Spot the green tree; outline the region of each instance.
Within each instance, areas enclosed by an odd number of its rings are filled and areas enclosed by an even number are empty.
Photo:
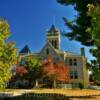
[[[88,27],[87,30],[89,32],[92,34],[92,38],[94,39],[94,49],[93,47],[90,51],[93,55],[94,56],[96,57],[96,60],[93,60],[91,63],[92,68],[94,76],[95,76],[95,80],[97,81],[98,79],[100,82],[100,77],[99,79],[100,75],[100,5],[96,4],[97,5],[89,4],[88,6],[89,10],[88,11],[88,15],[92,17],[91,22],[92,27]]]
[[[65,18],[63,18],[64,21],[66,25],[66,26],[72,31],[66,34],[63,34],[71,40],[75,40],[81,42],[81,44],[88,46],[93,46],[95,47],[90,50],[90,51],[93,55],[94,56],[96,57],[98,63],[95,66],[95,68],[92,66],[93,68],[93,72],[95,72],[94,76],[95,74],[97,78],[97,75],[100,75],[100,74],[98,74],[96,75],[95,69],[99,69],[100,71],[100,68],[96,68],[99,67],[100,67],[100,34],[99,36],[100,28],[100,5],[99,7],[100,3],[100,0],[56,0],[60,3],[67,6],[68,5],[72,5],[77,12],[77,16],[76,17],[73,21],[70,21]],[[87,13],[88,11],[88,15]],[[91,5],[92,4],[94,5]]]
[[[6,40],[10,35],[9,25],[8,25],[7,21],[4,20],[0,18],[0,88],[5,88],[6,87],[6,83],[8,82],[11,77],[11,69],[12,67],[16,62],[17,49],[14,48],[14,42],[11,42],[7,43]]]
[[[71,31],[72,32],[67,32],[69,33],[63,35],[67,36],[70,40],[76,40],[80,42],[84,45],[91,46],[89,45],[93,45],[94,41],[92,38],[92,37],[91,33],[86,31],[87,28],[90,27],[91,27],[91,17],[88,15],[87,14],[88,9],[87,5],[90,4],[94,3],[97,1],[95,0],[57,0],[58,2],[62,4],[67,6],[68,5],[73,5],[74,9],[77,11],[77,14],[76,18],[72,21],[70,21],[65,18],[63,18],[64,21],[66,25]]]
[[[27,56],[29,57],[24,57],[26,58],[22,59],[22,63],[24,60],[24,63],[22,65],[28,70],[27,77],[28,78],[30,83],[35,82],[35,80],[37,85],[37,80],[41,77],[40,73],[41,74],[40,70],[42,65],[40,60],[37,58],[33,56]]]
[[[91,77],[92,81],[96,82],[97,84],[99,80],[100,83],[100,66],[98,64],[97,60],[91,60],[91,61],[90,65],[89,63],[90,69],[92,72],[92,76]]]

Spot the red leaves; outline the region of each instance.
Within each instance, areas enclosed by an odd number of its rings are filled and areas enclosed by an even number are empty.
[[[20,76],[23,76],[27,74],[29,72],[26,70],[27,69],[22,66],[18,67],[16,69],[16,74]]]
[[[57,76],[56,77],[57,80],[62,81],[68,81],[69,77],[68,74],[69,76],[68,70],[66,66],[64,66],[63,62],[61,66],[61,64],[58,63],[60,62],[58,62],[55,68],[55,72]]]
[[[47,63],[43,65],[43,74],[46,75],[53,75],[55,73],[55,69],[52,63]]]
[[[42,73],[44,77],[48,77],[53,80],[64,81],[64,82],[69,80],[69,72],[68,74],[69,70],[68,67],[65,66],[63,62],[57,61],[59,62],[52,62],[52,60],[49,54],[47,61],[46,59],[43,63]]]

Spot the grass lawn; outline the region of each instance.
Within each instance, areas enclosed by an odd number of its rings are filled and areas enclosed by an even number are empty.
[[[0,91],[1,92],[23,92],[36,93],[51,93],[62,94],[68,96],[75,96],[88,95],[100,95],[100,90],[84,89],[83,90],[77,89],[3,89],[1,90]]]
[[[14,93],[14,95],[20,94],[23,93],[32,94],[32,93],[36,95],[43,94],[41,95],[48,94],[46,95],[50,94],[63,95],[63,96],[71,98],[71,100],[100,100],[100,90],[96,90],[86,89],[81,90],[79,89],[6,89],[4,90],[0,90],[0,92],[7,93]]]

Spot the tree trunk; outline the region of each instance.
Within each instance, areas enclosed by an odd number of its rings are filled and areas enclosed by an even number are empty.
[[[56,80],[54,80],[53,85],[55,89],[56,87]]]
[[[38,87],[38,83],[39,84],[37,79],[36,82],[35,86]]]

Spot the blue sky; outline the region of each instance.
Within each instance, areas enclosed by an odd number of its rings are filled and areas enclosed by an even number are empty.
[[[50,28],[53,23],[53,19],[55,15],[55,24],[57,28],[61,31],[69,31],[69,30],[64,24],[62,17],[66,17],[67,19],[71,20],[75,17],[77,13],[74,10],[72,6],[63,6],[57,3],[56,0],[0,0],[0,16],[7,20],[9,20],[8,21],[10,25],[11,32],[11,36],[9,39],[9,41],[15,41],[16,43],[16,47],[20,50],[27,44],[30,48],[32,52],[37,52],[42,49],[42,48],[45,44],[45,32]],[[70,41],[66,38],[61,36],[61,48],[63,51],[67,51],[77,53],[79,54],[80,52],[80,48],[83,47],[85,47],[81,45],[81,44],[75,41]],[[89,54],[88,50],[90,50],[86,47],[85,46],[86,55],[88,59],[91,59],[93,57]]]

